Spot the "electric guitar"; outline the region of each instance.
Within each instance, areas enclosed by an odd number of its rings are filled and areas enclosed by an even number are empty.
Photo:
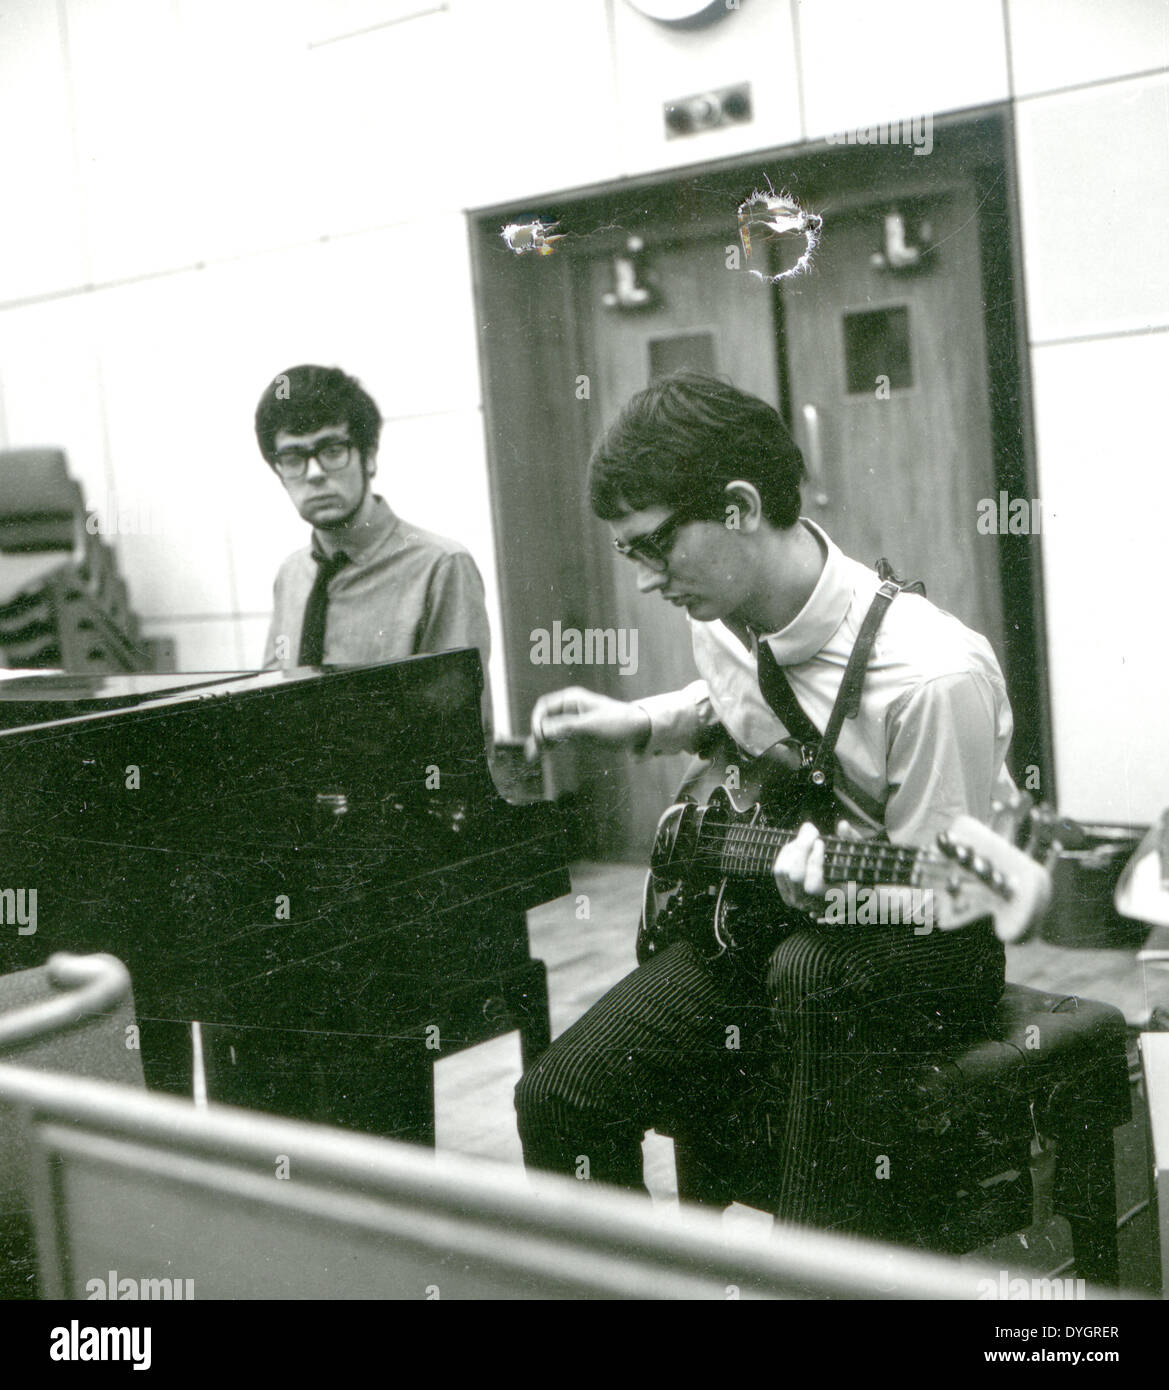
[[[680,800],[666,809],[658,823],[636,948],[640,963],[678,939],[691,940],[708,959],[777,938],[787,926],[771,871],[780,848],[796,837],[801,821],[786,749],[753,760],[722,740],[718,751],[686,779]],[[825,835],[826,921],[913,926],[914,930],[955,930],[990,916],[1002,941],[1018,941],[1046,910],[1051,898],[1050,868],[1062,846],[1051,834],[1054,816],[1020,796],[1011,806],[998,808],[994,829],[968,816],[959,816],[932,847],[919,849],[879,841]],[[1028,838],[1026,849],[1016,847],[1026,825]]]

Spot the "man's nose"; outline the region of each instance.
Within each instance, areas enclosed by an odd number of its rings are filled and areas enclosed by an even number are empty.
[[[324,477],[324,471],[318,458],[314,455],[308,459],[306,465],[305,480],[310,481]]]
[[[667,572],[653,569],[647,565],[639,562],[637,567],[638,571],[637,584],[640,593],[651,593],[664,587],[667,581]]]

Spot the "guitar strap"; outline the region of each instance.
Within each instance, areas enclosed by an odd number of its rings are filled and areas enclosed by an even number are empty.
[[[904,583],[895,576],[889,562],[882,557],[875,567],[882,582],[869,607],[850,655],[827,725],[822,736],[800,705],[786,677],[766,643],[758,645],[758,666],[760,686],[766,700],[798,743],[801,760],[800,777],[813,788],[830,792],[835,778],[834,750],[845,719],[857,717],[869,659],[878,629],[890,604],[901,590],[925,594],[924,585],[919,581]]]

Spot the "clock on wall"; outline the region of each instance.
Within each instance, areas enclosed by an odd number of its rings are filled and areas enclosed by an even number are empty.
[[[710,24],[739,8],[738,0],[625,0],[630,7],[652,20],[681,27],[698,27]]]

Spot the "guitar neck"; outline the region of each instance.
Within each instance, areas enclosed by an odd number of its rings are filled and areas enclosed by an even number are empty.
[[[957,815],[930,846],[920,848],[825,835],[824,875],[828,885],[853,885],[870,889],[911,889],[923,895],[922,917],[939,930],[951,931],[992,918],[1000,941],[1019,941],[1051,903],[1051,864],[1061,845],[1053,813],[1032,806],[1021,796],[996,810],[997,831],[968,815]],[[762,823],[768,801],[762,795],[740,809],[720,782],[700,804],[689,784],[682,798],[663,813],[655,840],[647,889],[645,932],[655,943],[711,914],[710,938],[720,952],[767,912],[726,912],[722,889],[728,879],[768,884],[779,852],[797,837],[799,829]],[[903,903],[901,893],[888,903],[891,923],[907,924],[902,908],[912,906],[914,927],[920,926],[917,904]],[[784,788],[774,787],[769,801],[779,808]],[[786,801],[786,815],[797,815],[792,800]],[[863,925],[862,904],[857,900],[858,924]]]
[[[720,876],[740,880],[765,880],[771,877],[776,856],[781,848],[796,838],[799,830],[792,828],[707,823],[702,828],[697,856]],[[921,850],[874,840],[856,840],[826,835],[824,870],[826,883],[853,883],[864,885],[912,886],[919,881]]]

